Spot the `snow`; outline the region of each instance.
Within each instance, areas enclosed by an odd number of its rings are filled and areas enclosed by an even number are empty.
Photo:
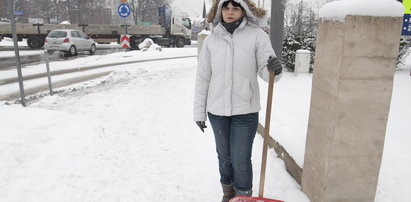
[[[333,21],[341,21],[341,22],[345,21],[345,17],[348,15],[371,16],[383,16],[402,17],[404,13],[404,7],[401,3],[396,0],[341,0],[339,1],[334,1],[324,5],[320,10],[319,13],[320,18]]]
[[[143,51],[162,51],[161,46],[158,46],[160,45],[154,43],[154,41],[150,38],[148,38],[143,41],[143,42],[139,44],[139,49]]]
[[[300,49],[296,51],[296,53],[309,54],[311,53],[311,51],[302,49]]]
[[[34,50],[30,51],[19,51],[19,55],[21,56],[38,55],[44,53],[44,51],[42,50]],[[1,58],[5,58],[14,57],[15,56],[15,52],[4,52],[6,53],[1,53],[0,58],[1,60]]]
[[[118,65],[107,68],[113,73],[101,78],[59,89],[62,93],[52,96],[46,96],[32,103],[26,109],[12,102],[0,102],[0,201],[179,201],[217,201],[222,197],[213,135],[209,124],[204,135],[192,121],[192,108],[197,57]],[[377,202],[400,202],[410,197],[411,166],[411,141],[410,132],[411,97],[409,93],[411,58],[396,72],[384,152],[376,198]],[[310,99],[312,75],[284,72],[283,78],[274,86],[271,132],[272,136],[281,143],[294,158],[299,165],[303,165]],[[116,53],[103,56],[94,56],[50,63],[51,69],[79,68],[90,65],[107,64],[153,58],[165,58],[177,55],[195,55],[198,48],[163,48],[163,51],[135,51]],[[265,191],[265,197],[294,202],[305,202],[309,201],[298,185],[285,170],[284,162],[278,158],[274,151],[269,150]],[[258,194],[262,146],[262,138],[257,134],[253,148],[254,196]],[[44,63],[23,68],[24,75],[45,71]],[[261,91],[261,107],[265,107],[267,84],[259,79]],[[15,70],[1,70],[0,79],[11,76]],[[265,111],[260,112],[260,123],[264,123]],[[16,84],[13,90],[19,90]]]
[[[13,39],[11,38],[6,37],[4,38],[0,41],[0,47],[5,46],[14,46]],[[27,39],[23,39],[22,41],[18,41],[18,45],[19,47],[22,46],[26,46],[27,48]],[[14,56],[14,51],[13,54]]]
[[[65,92],[52,96],[48,96],[24,108],[19,105],[4,102],[0,106],[0,114],[7,114],[0,117],[0,127],[2,131],[0,138],[0,201],[213,201],[221,198],[221,191],[213,136],[210,128],[203,135],[192,120],[193,90],[197,57],[183,59],[149,62],[115,66],[114,71],[106,77],[64,88]],[[283,162],[277,158],[273,150],[269,152],[271,157],[268,163],[266,187],[266,197],[286,199],[288,201],[308,201],[307,197],[299,190],[300,186],[287,174]],[[136,51],[117,53],[104,56],[92,56],[69,61],[50,63],[51,68],[65,68],[87,64],[92,65],[138,57],[147,58],[155,53],[159,57],[170,57],[176,55],[191,55],[197,48],[175,49],[164,48],[162,52],[144,52]],[[259,169],[261,162],[262,139],[258,136],[255,141],[253,160],[254,164],[254,193],[258,192]],[[22,69],[26,74],[38,72],[38,65]]]
[[[206,36],[211,35],[211,31],[207,30],[203,30],[197,35],[208,35]]]

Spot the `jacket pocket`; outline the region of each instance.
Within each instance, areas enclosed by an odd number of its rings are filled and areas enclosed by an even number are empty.
[[[219,85],[218,79],[212,76],[211,80],[210,81],[207,98],[207,103],[208,107],[212,108],[215,107],[223,95],[224,94],[220,94],[220,92],[219,88],[221,88]]]
[[[233,91],[234,99],[236,99],[232,101],[240,103],[241,102],[250,102],[252,97],[252,87],[249,78],[245,78],[241,81],[240,81],[234,85]]]

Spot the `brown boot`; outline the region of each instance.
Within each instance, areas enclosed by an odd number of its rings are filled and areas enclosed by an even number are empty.
[[[233,188],[234,183],[230,184],[231,185],[226,185],[221,183],[223,191],[224,196],[223,194],[222,202],[228,202],[231,198],[235,197],[236,194],[235,193],[234,186]]]

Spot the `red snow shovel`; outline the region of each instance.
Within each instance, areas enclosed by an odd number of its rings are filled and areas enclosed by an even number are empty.
[[[269,71],[269,84],[267,100],[266,111],[265,126],[264,131],[263,152],[262,157],[261,172],[260,174],[259,197],[238,196],[231,199],[229,202],[282,202],[284,201],[265,198],[263,198],[264,190],[265,177],[266,167],[267,154],[270,124],[271,112],[272,101],[274,82],[274,78],[275,76],[273,71]]]
[[[238,196],[234,198],[229,201],[230,202],[283,202],[285,201],[271,199],[259,197],[240,196]]]

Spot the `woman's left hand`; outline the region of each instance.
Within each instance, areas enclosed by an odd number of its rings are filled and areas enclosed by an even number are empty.
[[[267,61],[267,69],[270,71],[274,71],[275,75],[277,75],[281,73],[283,68],[279,60],[275,57],[270,56],[268,60]]]

